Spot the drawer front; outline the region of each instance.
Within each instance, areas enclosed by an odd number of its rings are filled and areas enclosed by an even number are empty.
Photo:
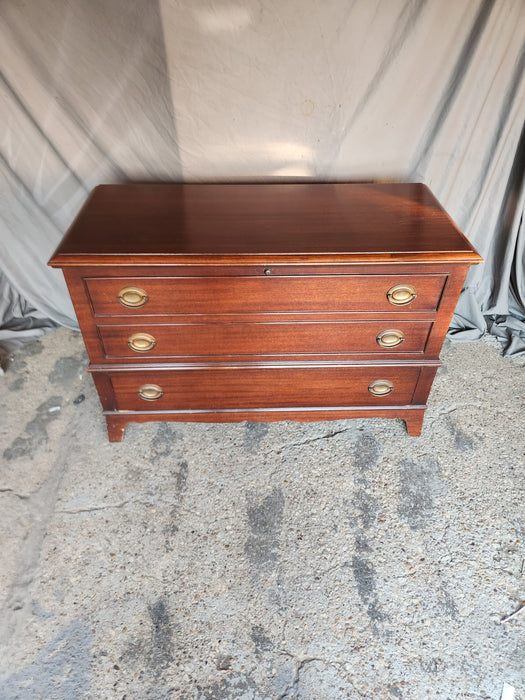
[[[403,321],[392,324],[392,320],[356,322],[347,321],[333,322],[271,322],[249,323],[238,322],[175,324],[106,325],[97,327],[107,358],[184,357],[203,357],[241,355],[285,355],[379,353],[423,353],[432,322],[426,321]]]
[[[263,408],[372,406],[410,405],[420,371],[418,367],[383,366],[371,367],[343,367],[231,368],[195,369],[113,372],[110,376],[119,410],[148,411],[246,409]],[[379,382],[379,392],[391,384],[392,392],[379,396],[373,395],[369,388],[373,382]],[[140,392],[147,398],[141,398]]]
[[[438,274],[420,275],[329,275],[305,276],[183,277],[145,277],[113,278],[93,277],[84,279],[95,315],[132,315],[240,313],[261,312],[275,313],[298,312],[361,311],[394,312],[398,309],[406,311],[435,311],[440,299],[446,276]],[[389,301],[388,292],[398,286],[415,289],[415,298],[399,305]]]

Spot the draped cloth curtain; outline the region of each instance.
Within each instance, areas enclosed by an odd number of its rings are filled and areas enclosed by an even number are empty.
[[[525,352],[524,206],[525,6],[523,0],[193,0],[42,0],[36,4],[5,0],[0,6],[1,81],[0,228],[0,346],[5,352],[59,324],[76,328],[76,320],[61,273],[45,264],[91,189],[99,183],[134,181],[422,181],[431,189],[487,262],[470,270],[449,334],[459,340],[475,339],[489,331],[502,339],[506,353]]]

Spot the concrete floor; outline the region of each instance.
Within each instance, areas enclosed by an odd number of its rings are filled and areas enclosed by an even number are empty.
[[[525,359],[503,359],[494,341],[445,346],[421,438],[408,438],[402,421],[377,419],[305,424],[130,424],[121,444],[109,444],[80,335],[61,329],[15,354],[1,382],[0,573],[0,699],[150,698],[211,699],[482,698],[500,699],[504,681],[515,689],[515,698],[525,698],[525,611],[502,623],[524,600],[525,516],[523,500],[525,437]]]

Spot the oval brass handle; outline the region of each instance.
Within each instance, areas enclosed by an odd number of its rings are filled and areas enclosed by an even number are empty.
[[[145,384],[139,387],[138,392],[139,397],[145,400],[150,401],[154,401],[160,399],[163,395],[163,389],[159,386],[155,384]]]
[[[131,335],[128,339],[128,347],[132,350],[138,352],[147,352],[153,349],[156,345],[156,339],[151,335],[147,333],[143,332],[139,332]]]
[[[389,329],[381,332],[376,336],[376,341],[380,347],[387,348],[393,348],[398,346],[404,342],[405,338],[404,334],[400,331],[396,329]]]
[[[121,289],[118,294],[118,298],[121,304],[127,307],[134,308],[142,307],[148,300],[148,294],[142,289],[134,286],[130,286]]]
[[[371,394],[375,396],[380,397],[386,396],[393,392],[394,386],[392,382],[388,380],[384,379],[380,379],[374,381],[370,383],[368,389]]]
[[[387,293],[387,297],[390,304],[398,306],[402,306],[410,304],[415,299],[417,295],[415,288],[411,285],[407,284],[399,284],[389,289]]]

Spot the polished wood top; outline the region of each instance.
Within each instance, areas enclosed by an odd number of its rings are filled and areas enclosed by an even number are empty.
[[[348,263],[359,262],[439,262],[446,261],[476,263],[482,260],[426,186],[419,184],[324,184],[130,184],[97,186],[90,196],[49,263],[55,267],[87,265],[199,263],[290,262]]]

